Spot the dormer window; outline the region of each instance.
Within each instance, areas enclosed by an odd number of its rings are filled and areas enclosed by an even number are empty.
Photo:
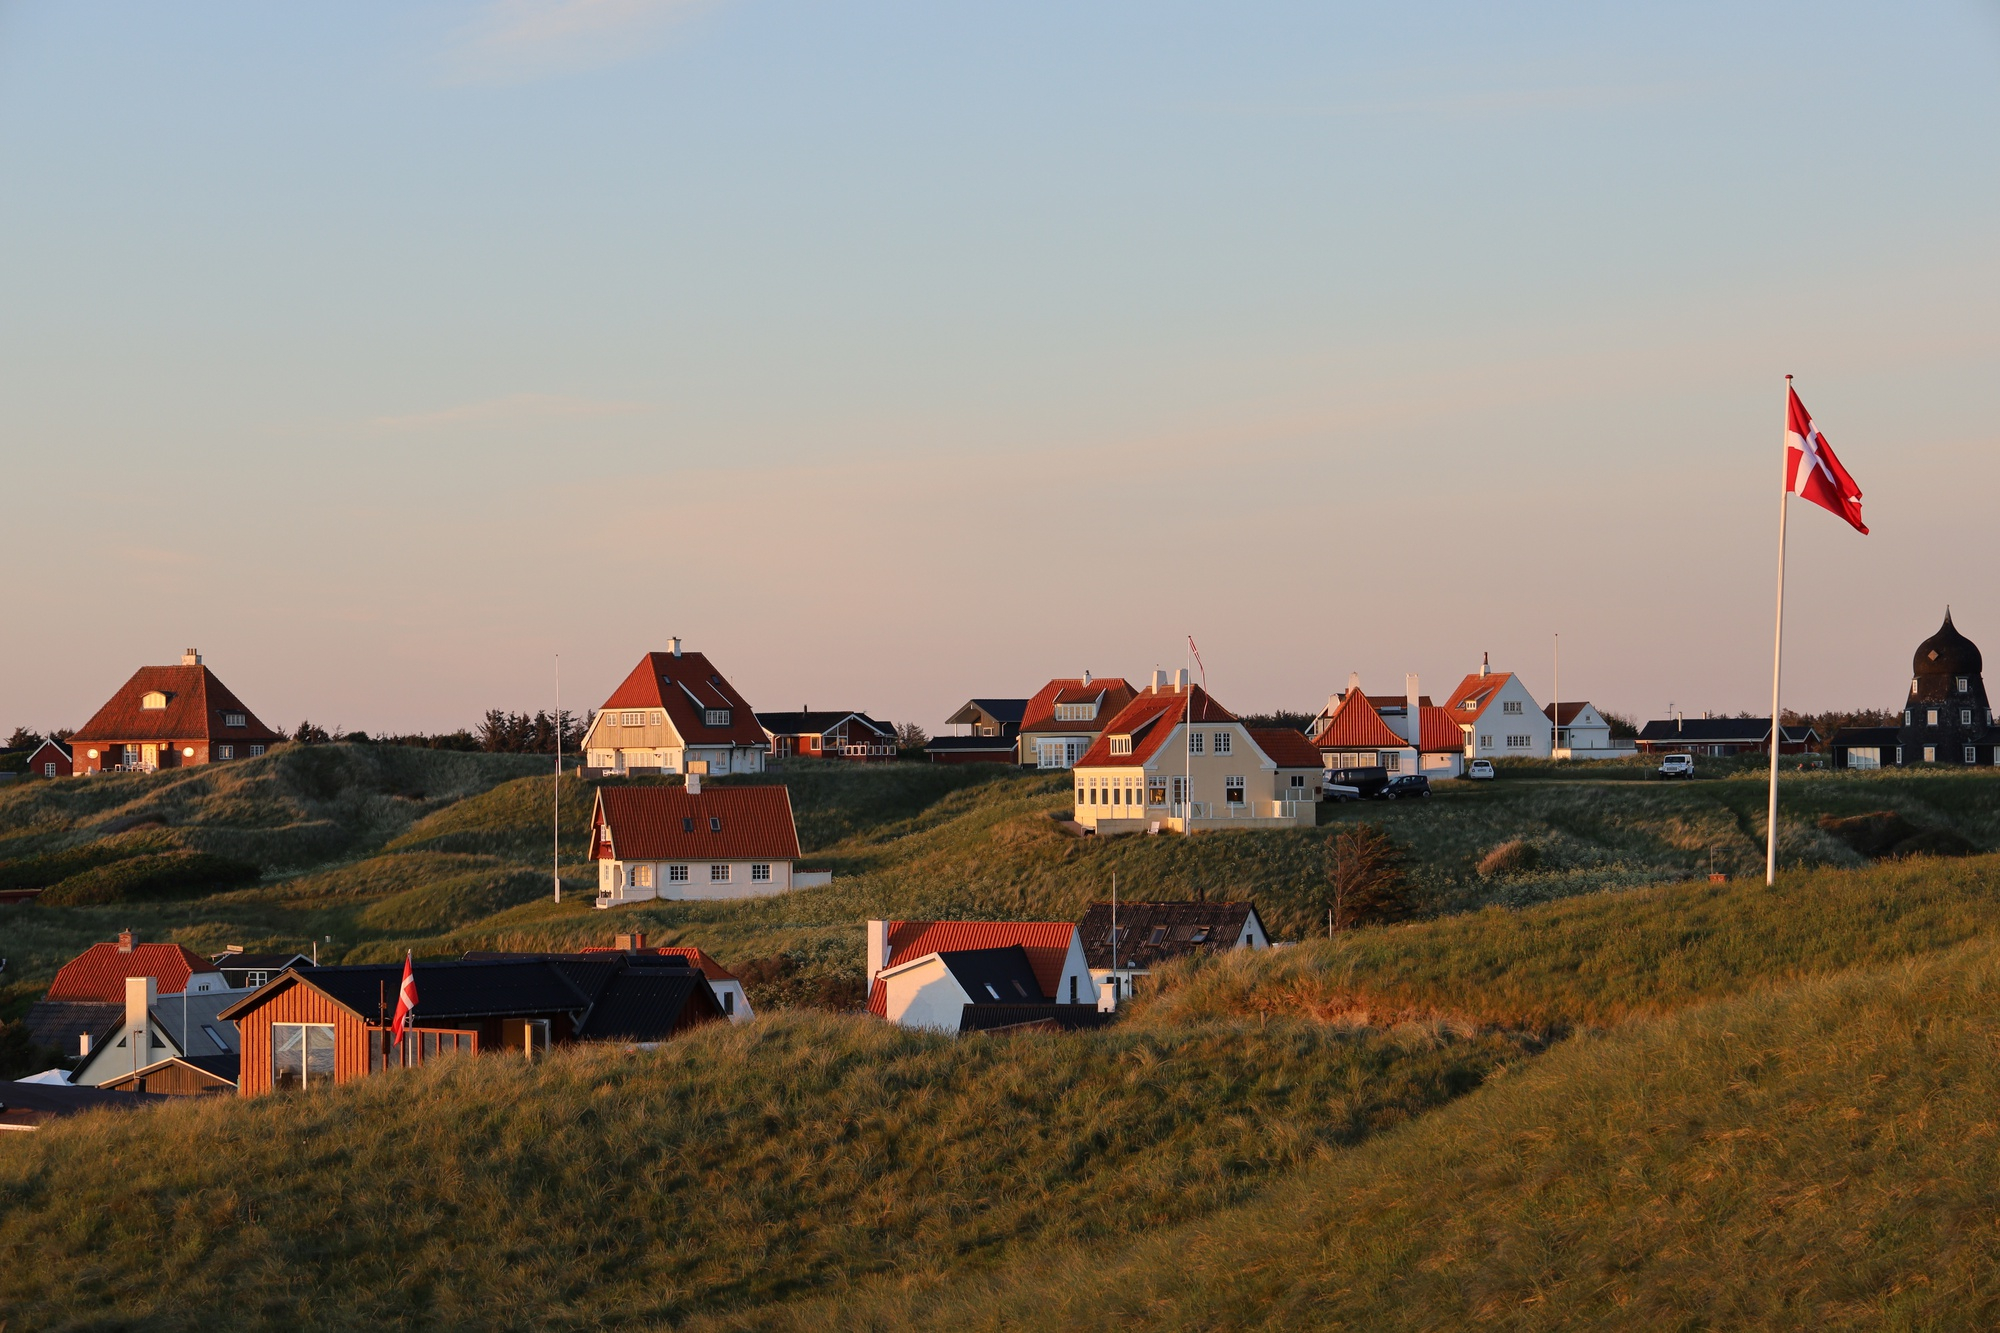
[[[705,710],[704,719],[705,725],[712,728],[725,727],[731,725],[731,710],[726,708],[710,708]]]
[[[236,712],[232,712],[224,714],[224,726],[232,728],[242,728],[247,726],[247,718],[244,713]]]
[[[1130,735],[1118,735],[1110,738],[1110,752],[1114,755],[1130,755],[1132,751],[1132,739]]]
[[[1095,701],[1082,703],[1058,703],[1055,708],[1055,720],[1060,721],[1079,721],[1086,722],[1096,720],[1098,705]]]
[[[1962,676],[1956,678],[1956,691],[1962,694],[1968,692],[1969,686],[1969,678]]]
[[[158,691],[148,691],[141,697],[141,708],[147,710],[163,710],[167,707],[168,697],[165,693]]]

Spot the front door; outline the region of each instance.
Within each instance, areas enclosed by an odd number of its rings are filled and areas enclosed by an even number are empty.
[[[154,744],[143,744],[141,750],[141,762],[144,769],[150,771],[158,767],[159,755],[159,747]]]

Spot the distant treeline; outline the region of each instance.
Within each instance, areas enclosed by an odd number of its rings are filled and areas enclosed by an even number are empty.
[[[446,733],[370,734],[364,731],[347,731],[338,726],[328,729],[305,720],[289,734],[294,742],[307,745],[334,743],[380,744],[453,751],[505,753],[555,753],[558,723],[556,715],[546,710],[530,714],[488,709],[476,730],[461,729]],[[559,714],[563,750],[566,754],[577,750],[596,710],[580,716],[566,709]]]

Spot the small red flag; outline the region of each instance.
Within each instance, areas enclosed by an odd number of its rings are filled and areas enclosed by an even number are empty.
[[[398,1045],[403,1039],[407,1019],[417,1006],[418,996],[411,955],[406,949],[405,969],[399,989],[399,997],[392,1024],[393,1042]]]
[[[1787,490],[1840,516],[1865,536],[1869,530],[1861,520],[1861,491],[1818,431],[1794,390],[1788,387],[1787,456]]]

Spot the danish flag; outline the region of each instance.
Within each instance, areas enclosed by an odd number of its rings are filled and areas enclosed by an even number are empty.
[[[1816,428],[1797,395],[1788,385],[1787,458],[1787,490],[1840,516],[1865,536],[1869,530],[1862,521],[1860,490]]]
[[[399,990],[399,996],[392,1023],[393,1043],[400,1044],[403,1039],[407,1019],[412,1014],[418,1003],[418,995],[410,952],[406,950],[406,964]]]

